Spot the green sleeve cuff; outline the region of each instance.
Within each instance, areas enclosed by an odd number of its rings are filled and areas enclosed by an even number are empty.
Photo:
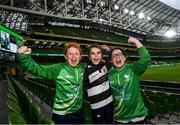
[[[138,48],[138,52],[141,58],[142,57],[149,57],[150,59],[150,56],[147,50],[143,45],[142,47]]]
[[[137,49],[139,51],[137,52],[144,50],[146,48],[143,46]]]
[[[24,60],[25,59],[30,59],[31,57],[31,55],[29,54],[23,54],[17,53],[19,54],[16,54],[17,59],[20,61]]]

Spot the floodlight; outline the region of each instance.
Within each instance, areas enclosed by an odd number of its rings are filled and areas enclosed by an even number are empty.
[[[119,6],[118,5],[114,5],[115,10],[118,10],[119,8]]]
[[[100,6],[105,6],[105,2],[101,1],[100,4]]]
[[[144,14],[145,13],[140,12],[138,15],[139,18],[141,19],[145,17]]]
[[[173,30],[169,30],[163,35],[170,38],[176,35],[176,32]]]
[[[147,20],[151,20],[151,18],[149,17],[147,17]]]
[[[125,12],[126,14],[130,11],[129,10],[125,8],[124,10],[124,14]]]
[[[92,0],[86,0],[87,3],[92,3]]]
[[[134,15],[135,13],[132,9],[130,12],[130,15]]]

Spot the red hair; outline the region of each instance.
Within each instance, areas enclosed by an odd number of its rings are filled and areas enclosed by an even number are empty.
[[[72,47],[77,48],[82,56],[82,49],[75,43],[70,43],[65,47],[64,54],[66,54],[68,49]]]

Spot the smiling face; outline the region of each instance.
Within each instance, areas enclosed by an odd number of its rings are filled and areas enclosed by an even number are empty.
[[[122,67],[125,63],[126,59],[125,55],[123,53],[120,49],[115,49],[114,51],[113,49],[111,56],[111,60],[114,66],[118,68]]]
[[[99,64],[101,62],[102,58],[102,54],[100,49],[96,47],[94,47],[90,48],[89,52],[90,50],[89,55],[89,60],[95,65]]]
[[[66,52],[64,58],[65,56],[65,58],[70,65],[73,66],[77,66],[79,63],[81,59],[81,53],[79,49],[75,47],[71,46],[73,47],[69,47]]]

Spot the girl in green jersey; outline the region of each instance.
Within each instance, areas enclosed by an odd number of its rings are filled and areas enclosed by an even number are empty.
[[[114,117],[115,123],[134,123],[138,124],[140,123],[144,123],[145,117],[146,117],[148,113],[147,109],[144,105],[140,90],[140,77],[146,70],[151,63],[151,59],[149,54],[145,47],[142,45],[140,41],[132,37],[128,39],[128,43],[130,43],[134,44],[137,48],[140,58],[138,61],[132,64],[126,64],[126,57],[122,49],[118,48],[114,48],[111,52],[111,62],[112,62],[114,66],[110,69],[108,74],[109,76],[110,84],[112,89],[114,101]]]
[[[52,118],[55,122],[57,124],[80,124],[84,123],[84,117],[82,107],[83,87],[83,77],[84,67],[79,63],[81,59],[82,53],[80,47],[75,44],[69,44],[65,49],[64,58],[65,56],[66,62],[64,63],[60,63],[52,65],[46,66],[37,64],[31,57],[30,55],[31,53],[31,49],[24,46],[20,47],[17,51],[17,57],[21,64],[24,68],[25,69],[35,75],[40,76],[46,79],[54,80],[56,84],[56,93],[54,98],[54,102],[52,110],[53,112]]]

